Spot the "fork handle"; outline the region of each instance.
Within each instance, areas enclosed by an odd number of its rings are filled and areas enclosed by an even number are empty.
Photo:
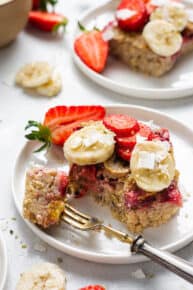
[[[140,253],[148,257],[153,261],[163,266],[179,276],[193,284],[193,265],[190,263],[181,258],[174,255],[166,251],[165,251],[155,248],[145,241],[145,240],[142,236],[138,236],[133,242],[131,249],[132,252],[136,253]]]

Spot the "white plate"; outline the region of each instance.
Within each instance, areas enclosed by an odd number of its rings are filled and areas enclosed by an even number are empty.
[[[7,273],[7,253],[5,243],[1,234],[0,235],[0,289],[2,290],[4,287],[6,279]]]
[[[129,246],[118,241],[107,237],[102,233],[81,232],[70,228],[66,225],[62,225],[48,231],[44,231],[32,224],[26,221],[28,226],[43,240],[52,246],[68,254],[84,259],[97,262],[117,264],[130,263],[141,261],[146,258],[138,255],[131,255]],[[142,107],[121,105],[119,106],[107,106],[107,113],[119,113],[128,114],[145,121],[154,120],[156,124],[170,129],[172,140],[174,145],[177,167],[181,173],[181,181],[190,191],[193,187],[193,180],[192,176],[193,166],[193,131],[178,121],[162,113]],[[182,209],[170,222],[157,228],[145,230],[144,234],[145,238],[155,246],[166,250],[173,251],[181,248],[193,240],[193,196],[191,193]],[[24,182],[26,170],[32,162],[46,166],[52,166],[67,169],[61,147],[55,147],[47,154],[33,154],[34,149],[40,144],[29,142],[24,145],[17,158],[15,165],[12,183],[13,193],[16,206],[22,216],[22,203],[24,195]],[[113,219],[107,208],[101,208],[90,198],[86,197],[74,200],[74,205],[85,212],[104,219],[107,224],[109,223],[121,230],[126,231],[126,228],[121,224]]]
[[[157,100],[160,99],[165,99],[180,98],[192,95],[193,89],[193,84],[192,80],[193,76],[193,53],[181,57],[171,71],[161,78],[154,78],[132,70],[127,66],[121,63],[120,61],[110,58],[107,64],[105,71],[101,74],[96,73],[85,65],[76,54],[73,49],[73,55],[75,62],[86,76],[102,86],[118,93],[141,98]],[[101,28],[112,18],[116,7],[119,1],[115,0],[112,0],[107,2],[107,3],[90,10],[78,20],[86,27],[91,28],[95,26]],[[80,29],[76,28],[74,38],[80,33]]]

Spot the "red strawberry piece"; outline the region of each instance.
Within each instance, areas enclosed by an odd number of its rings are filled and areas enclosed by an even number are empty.
[[[64,194],[65,196],[67,186],[68,184],[68,176],[63,172],[61,171],[57,174],[59,174],[59,190],[63,196]]]
[[[125,137],[116,137],[116,140],[119,147],[125,147],[130,149],[131,150],[133,149],[136,144],[136,136],[134,135],[135,136]]]
[[[124,160],[129,161],[130,161],[131,157],[131,149],[122,147],[118,147],[117,150],[117,155]]]
[[[119,146],[122,147],[127,147],[132,150],[136,144],[137,140],[137,138],[135,134],[134,136],[124,137],[116,137],[116,140]],[[146,125],[142,123],[139,123],[139,128],[140,126],[138,133],[137,131],[137,135],[139,135],[145,138],[147,138],[148,141],[152,134],[151,128]]]
[[[56,31],[59,27],[63,26],[64,27],[66,26],[68,22],[67,18],[60,14],[56,13],[49,13],[45,11],[32,11],[29,13],[29,17],[28,19],[30,24],[31,24],[39,29],[47,32]]]
[[[161,128],[157,130],[152,133],[150,137],[151,140],[155,140],[166,141],[170,141],[170,137],[169,130],[165,128]]]
[[[80,290],[106,290],[103,286],[99,285],[89,285],[91,286],[87,286],[79,289]]]
[[[139,129],[139,125],[137,120],[134,118],[127,115],[117,114],[112,114],[114,115],[109,115],[104,118],[103,122],[106,127],[115,133],[119,136],[131,136],[137,133]]]
[[[92,31],[87,31],[83,32],[78,38],[77,37],[74,43],[74,49],[76,53],[83,62],[90,68],[95,71],[99,73],[103,71],[105,67],[108,55],[109,47],[109,46],[108,42],[103,39],[103,33],[99,31],[94,30]]]
[[[73,132],[75,130],[80,127],[80,123],[92,120],[95,121],[102,120],[105,115],[105,111],[104,107],[100,106],[69,106],[71,107],[63,106],[57,106],[48,110],[45,116],[43,124],[39,123],[35,121],[28,121],[28,124],[25,129],[32,128],[37,128],[37,130],[31,130],[33,131],[25,136],[28,140],[39,140],[45,144],[37,150],[42,150],[50,146],[51,143],[59,145],[63,145],[66,140]]]
[[[146,6],[143,0],[122,0],[117,8],[117,18],[119,27],[124,30],[135,31],[141,30],[144,26],[147,21],[148,17]],[[124,14],[128,12],[128,18],[124,17],[120,17],[120,11],[124,11]],[[133,11],[133,15],[131,14]]]

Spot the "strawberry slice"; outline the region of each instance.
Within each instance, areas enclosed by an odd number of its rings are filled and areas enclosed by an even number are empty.
[[[123,160],[130,161],[131,157],[131,150],[129,148],[119,147],[117,149],[117,155],[123,159]]]
[[[95,71],[99,73],[103,71],[105,67],[108,55],[109,47],[108,42],[103,39],[103,35],[101,31],[94,30],[92,31],[85,31],[77,38],[76,39],[74,43],[74,49],[76,53],[83,62],[90,68]]]
[[[71,107],[63,106],[55,106],[57,107],[50,108],[45,115],[43,124],[35,121],[29,121],[25,129],[34,128],[29,134],[25,135],[26,138],[30,140],[38,140],[44,143],[36,152],[38,152],[44,149],[49,147],[52,143],[58,145],[63,145],[66,140],[73,132],[75,130],[80,127],[80,123],[92,120],[95,121],[102,120],[105,115],[105,111],[104,107],[100,106],[69,106]]]
[[[103,286],[99,285],[89,285],[91,286],[87,286],[79,289],[80,290],[106,290]]]
[[[29,23],[41,30],[48,32],[59,30],[57,29],[62,26],[64,27],[66,26],[68,22],[67,18],[60,14],[56,13],[49,13],[45,11],[32,11],[29,13],[29,17],[28,19]]]
[[[143,0],[122,0],[117,8],[117,12],[116,12],[118,24],[120,28],[124,30],[135,31],[141,30],[144,26],[147,21],[148,17],[146,6]]]
[[[121,147],[127,147],[132,150],[136,144],[137,140],[137,136],[135,134],[134,136],[124,137],[116,137],[117,144]],[[141,136],[142,137],[147,138],[148,141],[151,138],[152,134],[152,130],[146,125],[142,123],[139,123],[139,128],[140,126],[139,132],[138,130],[137,135]]]
[[[139,125],[137,120],[134,118],[127,115],[117,114],[111,114],[113,115],[109,115],[104,118],[103,122],[106,127],[115,133],[119,136],[131,136],[137,133],[139,129]]]

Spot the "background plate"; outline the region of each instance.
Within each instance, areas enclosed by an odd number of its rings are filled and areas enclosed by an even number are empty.
[[[124,95],[148,99],[152,99],[156,100],[161,99],[167,99],[180,98],[192,95],[193,85],[192,79],[193,77],[193,53],[190,53],[180,58],[172,70],[164,76],[160,78],[154,78],[132,70],[127,66],[121,63],[120,61],[110,58],[107,64],[105,71],[101,74],[96,73],[85,65],[76,54],[73,49],[73,55],[75,62],[85,75],[100,85],[104,87]],[[112,18],[119,1],[117,0],[113,0],[107,2],[107,3],[90,10],[78,19],[86,28],[92,28],[95,26],[102,29]],[[80,29],[76,28],[74,38],[80,33]]]
[[[7,273],[7,253],[5,243],[1,234],[0,235],[0,289],[2,290],[4,287],[6,279]]]
[[[186,191],[193,188],[193,180],[192,176],[193,166],[193,131],[178,121],[164,114],[157,111],[148,109],[143,107],[121,105],[119,106],[106,106],[107,113],[119,113],[128,114],[142,120],[146,121],[153,120],[157,124],[164,127],[169,128],[174,146],[177,167],[181,173],[180,178],[181,183],[187,188],[184,190],[184,204],[178,215],[165,225],[160,226],[159,228],[149,229],[144,232],[144,237],[155,246],[171,251],[179,249],[186,245],[193,240],[193,193]],[[84,259],[97,262],[116,264],[131,263],[137,262],[145,260],[144,256],[136,255],[131,255],[129,246],[118,241],[107,237],[102,233],[82,232],[72,229],[64,224],[48,231],[43,231],[36,226],[26,221],[27,225],[42,239],[50,245],[68,254]],[[53,146],[49,153],[33,154],[34,149],[40,144],[29,142],[24,145],[17,158],[15,165],[12,182],[13,193],[16,206],[22,216],[22,204],[24,193],[24,187],[25,173],[27,168],[34,163],[46,166],[53,166],[62,169],[67,170],[68,166],[65,162],[61,147]],[[121,230],[127,231],[123,225],[113,219],[108,209],[99,207],[95,202],[88,197],[74,200],[74,205],[85,212],[104,219],[107,224],[109,223]]]

